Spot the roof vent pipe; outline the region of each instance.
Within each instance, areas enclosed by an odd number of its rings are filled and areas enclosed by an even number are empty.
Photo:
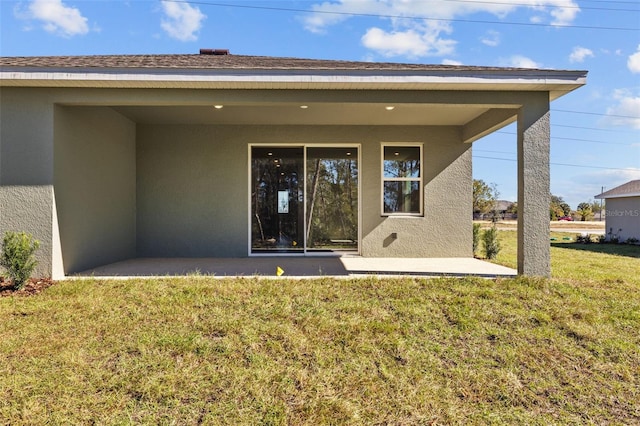
[[[229,50],[227,49],[200,49],[200,54],[203,55],[227,55],[229,54]]]

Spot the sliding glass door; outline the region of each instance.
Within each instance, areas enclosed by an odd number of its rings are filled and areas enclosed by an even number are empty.
[[[309,251],[357,250],[358,238],[358,165],[356,148],[320,147],[307,149],[306,172],[306,246]]]
[[[253,147],[251,163],[252,201],[252,227],[251,231],[252,241],[251,246],[252,252],[302,252],[304,248],[303,238],[304,232],[304,217],[303,192],[304,176],[303,147],[290,148],[274,147]]]
[[[356,147],[280,147],[252,146],[251,154],[251,253],[298,253],[358,250],[358,152]]]

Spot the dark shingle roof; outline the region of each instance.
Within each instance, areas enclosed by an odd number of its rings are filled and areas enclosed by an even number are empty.
[[[600,199],[615,198],[629,196],[636,196],[640,194],[640,180],[633,180],[626,183],[596,196],[594,197]]]
[[[170,54],[161,54],[157,55],[106,55],[84,56],[44,56],[22,57],[0,57],[0,67],[15,68],[104,68],[126,69],[130,68],[146,69],[230,69],[247,70],[256,69],[279,70],[327,70],[418,71],[493,71],[518,70],[514,68],[487,67],[481,66],[412,64],[381,62],[368,62],[308,59],[277,57],[236,55]]]

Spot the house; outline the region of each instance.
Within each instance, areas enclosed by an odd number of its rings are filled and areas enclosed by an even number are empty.
[[[512,201],[504,200],[495,200],[492,210],[486,213],[476,212],[473,213],[473,220],[512,220],[517,219],[517,214],[509,212],[512,208],[514,204]]]
[[[640,180],[633,180],[595,196],[596,199],[602,199],[606,200],[605,213],[605,223],[607,239],[617,238],[621,243],[633,238],[640,241]]]
[[[586,83],[586,72],[487,67],[358,62],[234,55],[225,50],[204,49],[198,54],[0,58],[1,139],[0,152],[0,234],[8,230],[30,231],[41,243],[38,273],[60,277],[100,265],[137,257],[187,258],[194,257],[305,256],[352,251],[364,257],[472,257],[472,142],[510,123],[518,122],[519,274],[549,276],[549,103]]]

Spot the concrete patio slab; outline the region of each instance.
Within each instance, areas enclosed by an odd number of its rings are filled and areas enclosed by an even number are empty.
[[[331,276],[341,277],[379,275],[457,276],[475,276],[491,278],[498,277],[509,277],[517,275],[517,271],[513,269],[472,258],[365,258],[357,256],[327,257],[269,257],[232,258],[136,258],[98,267],[73,276],[116,277],[156,277],[161,276],[210,275],[218,277],[256,276],[265,277],[275,277],[278,267],[284,271],[283,278]]]

